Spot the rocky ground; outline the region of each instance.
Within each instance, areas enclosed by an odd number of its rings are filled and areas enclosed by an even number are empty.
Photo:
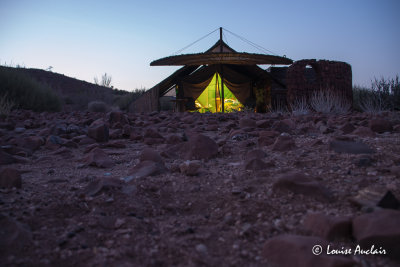
[[[0,261],[2,266],[199,266],[400,266],[400,210],[400,113],[331,115],[315,114],[300,116],[246,113],[216,114],[167,113],[127,114],[115,111],[107,114],[78,112],[64,113],[37,113],[19,111],[0,122]],[[357,245],[371,255],[360,255]]]

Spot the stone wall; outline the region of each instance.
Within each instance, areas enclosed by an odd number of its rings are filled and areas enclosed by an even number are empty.
[[[352,103],[352,73],[351,66],[344,62],[309,59],[307,60],[302,60],[294,62],[288,69],[286,78],[287,92],[287,101],[289,105],[295,100],[304,98],[308,99],[314,91],[321,90],[330,90],[344,97],[350,103]]]

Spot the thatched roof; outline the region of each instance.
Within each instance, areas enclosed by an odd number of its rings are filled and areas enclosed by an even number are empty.
[[[166,66],[181,65],[194,66],[207,65],[220,64],[243,65],[261,65],[265,64],[272,65],[288,65],[294,63],[291,59],[284,57],[264,54],[260,54],[237,52],[220,39],[209,49],[205,53],[188,54],[165,57],[154,61],[150,63],[150,66]]]
[[[261,54],[239,53],[234,53],[221,52],[217,53],[208,53],[190,54],[174,56],[167,57],[156,60],[151,62],[150,66],[161,66],[184,65],[196,66],[203,65],[221,64],[244,65],[260,65],[264,64],[279,65],[288,65],[293,63],[292,60],[285,57]]]

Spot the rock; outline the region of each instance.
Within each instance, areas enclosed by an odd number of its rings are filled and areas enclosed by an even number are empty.
[[[179,165],[180,172],[186,175],[190,176],[194,176],[199,174],[199,172],[201,165],[201,161],[197,160],[194,160],[190,161],[188,160]]]
[[[141,154],[140,156],[140,160],[141,162],[146,161],[150,161],[162,164],[163,166],[164,164],[164,162],[162,158],[158,152],[153,149],[149,148],[144,148],[146,149],[143,149]]]
[[[198,244],[198,246],[197,244],[195,248],[196,250],[196,251],[202,254],[206,254],[208,251],[207,247],[203,244]]]
[[[320,133],[319,129],[317,129],[312,121],[310,121],[306,123],[301,123],[297,128],[298,132],[304,134],[313,134],[315,135]]]
[[[354,218],[352,223],[353,229],[353,234],[355,238],[360,245],[362,249],[370,249],[372,245],[376,249],[381,250],[380,247],[386,251],[386,255],[395,259],[400,260],[400,219],[400,211],[383,209],[370,213],[361,215]]]
[[[317,199],[322,200],[329,201],[333,199],[332,194],[328,189],[314,180],[308,177],[301,173],[297,172],[290,172],[292,173],[287,173],[279,176],[273,185],[273,191],[290,191],[296,194],[301,194],[307,196],[313,197]]]
[[[195,159],[209,159],[215,157],[218,153],[218,146],[215,141],[208,137],[204,135],[200,134],[192,134],[189,139],[189,141],[184,144],[183,149],[184,159],[190,160]]]
[[[350,141],[334,140],[330,142],[329,147],[337,153],[361,154],[370,154],[375,153],[375,150],[371,149],[369,146],[364,143],[360,141]]]
[[[101,192],[116,188],[118,189],[122,188],[123,182],[115,178],[107,177],[103,177],[101,178],[97,178],[89,183],[84,189],[83,194],[87,196],[95,196],[101,193]]]
[[[372,158],[368,155],[362,155],[355,159],[354,162],[358,167],[367,167],[372,166],[373,161],[374,162],[373,158]]]
[[[15,158],[11,155],[3,151],[3,149],[0,149],[0,165],[4,165],[11,164],[16,162]]]
[[[295,123],[290,119],[285,119],[283,120],[279,120],[274,123],[272,127],[272,129],[280,133],[292,133],[293,129],[295,129]]]
[[[64,140],[60,137],[55,135],[50,135],[46,140],[45,147],[52,150],[55,150],[59,148],[64,144]]]
[[[340,130],[344,133],[342,134],[347,134],[352,133],[356,128],[352,125],[354,124],[348,123],[347,123],[343,125],[338,129]]]
[[[376,135],[370,128],[364,126],[360,126],[351,133],[361,137],[369,137],[373,138],[377,136]]]
[[[265,146],[269,146],[273,144],[275,141],[275,139],[273,138],[267,137],[263,137],[263,136],[258,138],[258,145],[261,147]]]
[[[16,169],[12,168],[5,168],[0,170],[0,188],[14,188],[12,187],[21,188],[22,186],[22,181],[20,172]]]
[[[167,144],[177,144],[183,142],[183,140],[182,136],[180,136],[176,134],[171,134],[167,136],[166,141]]]
[[[303,225],[305,230],[313,234],[314,235],[325,239],[331,241],[339,239],[350,239],[351,235],[351,229],[352,223],[351,218],[343,216],[331,216],[321,213],[308,213],[305,217]]]
[[[163,138],[156,138],[148,137],[144,137],[144,138],[143,142],[147,145],[154,145],[161,144],[165,141],[164,140]]]
[[[0,214],[0,255],[2,255],[4,261],[4,255],[19,255],[32,245],[32,234],[28,226],[24,225],[7,216]],[[2,263],[5,264],[5,262]]]
[[[257,120],[256,122],[256,126],[259,128],[269,128],[271,126],[271,122],[268,120]]]
[[[324,240],[320,238],[294,235],[279,235],[268,240],[264,245],[262,253],[263,257],[267,259],[269,264],[273,266],[289,267],[296,266],[301,267],[318,266],[341,267],[351,267],[355,265],[355,263],[350,257],[331,255],[327,255],[327,250],[328,243]],[[313,252],[318,253],[314,256]],[[322,247],[315,247],[318,245]],[[320,248],[323,250],[318,250]]]
[[[296,146],[295,142],[291,136],[280,135],[275,141],[273,145],[272,146],[272,150],[275,151],[280,151],[282,152],[291,150],[295,148],[296,148]]]
[[[274,139],[280,135],[280,133],[276,131],[268,131],[262,130],[264,131],[259,131],[259,137],[268,137]]]
[[[100,120],[95,121],[89,126],[87,136],[97,141],[98,142],[107,142],[109,139],[109,129],[107,125],[105,124],[103,120],[99,119]]]
[[[27,149],[33,152],[37,150],[44,144],[44,140],[41,137],[37,136],[30,136],[28,137],[23,139],[21,146],[22,147]]]
[[[124,125],[129,124],[129,122],[125,114],[121,111],[120,111],[114,110],[116,111],[111,111],[108,115],[108,120],[111,126],[112,124],[113,126],[114,128],[116,124]]]
[[[147,138],[163,139],[162,140],[165,138],[159,133],[159,131],[153,128],[147,128],[145,132],[144,133],[144,137]]]
[[[87,166],[94,166],[102,168],[109,168],[113,166],[114,166],[114,162],[109,157],[102,149],[98,148],[95,148],[88,153],[88,154],[83,160]]]
[[[393,166],[390,168],[390,172],[398,176],[399,178],[400,176],[400,166]]]
[[[157,162],[151,161],[141,161],[129,171],[129,176],[122,178],[125,182],[129,182],[132,180],[137,179],[144,178],[148,176],[151,176],[163,173],[167,169],[165,169],[164,165]]]
[[[393,128],[390,122],[390,121],[383,119],[374,119],[369,122],[369,127],[372,131],[377,133],[392,132],[393,130]]]
[[[263,150],[259,149],[255,149],[253,150],[252,150],[246,153],[245,158],[245,160],[254,159],[264,159],[266,157],[266,153]]]
[[[272,167],[275,165],[272,163],[267,163],[262,160],[266,157],[266,153],[262,150],[258,149],[255,149],[250,151],[246,154],[245,159],[244,166],[246,170],[250,170],[255,171],[264,170],[270,167]]]
[[[109,139],[121,139],[123,137],[123,133],[122,129],[119,128],[115,128],[118,126],[114,125],[114,129],[110,129],[109,132]]]
[[[142,140],[142,135],[138,133],[132,131],[130,134],[129,139],[132,141],[138,141]]]
[[[369,186],[358,191],[356,195],[350,198],[349,199],[350,202],[356,205],[364,208],[373,209],[377,206],[380,201],[385,195],[386,191],[387,192],[385,188],[383,188],[375,186]]]
[[[383,197],[381,198],[377,204],[378,207],[381,207],[385,209],[394,209],[396,210],[400,208],[400,202],[394,195],[391,191],[387,191]]]
[[[15,133],[20,134],[25,132],[26,130],[26,128],[22,127],[16,127],[14,130]]]
[[[245,169],[248,170],[256,171],[265,170],[271,167],[273,167],[276,165],[272,162],[268,162],[268,163],[258,158],[252,158],[250,159],[245,161]]]
[[[126,145],[124,141],[116,140],[112,141],[110,141],[104,145],[107,147],[121,149],[126,148]]]
[[[259,132],[258,145],[261,146],[267,146],[272,145],[275,141],[275,139],[278,135],[279,137],[279,132],[273,131],[261,131]]]
[[[257,126],[256,121],[252,119],[248,118],[243,118],[239,120],[239,127],[242,128],[256,128]]]
[[[122,132],[122,136],[126,138],[130,137],[130,135],[132,131],[132,127],[130,125],[126,124],[127,125],[124,125]]]

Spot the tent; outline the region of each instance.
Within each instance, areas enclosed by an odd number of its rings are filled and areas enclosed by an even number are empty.
[[[257,64],[277,64],[288,65],[292,63],[292,60],[284,57],[262,54],[254,54],[237,52],[226,44],[222,39],[222,30],[221,28],[220,39],[213,46],[204,53],[173,56],[160,59],[152,62],[150,66],[168,66],[179,65],[184,66],[149,90],[140,98],[133,103],[132,111],[137,112],[147,111],[148,112],[160,110],[159,98],[172,90],[176,89],[176,110],[180,111],[221,112],[228,112],[234,110],[239,110],[244,106],[255,106],[260,102],[263,106],[268,101],[266,98],[273,77],[266,71],[257,66]]]
[[[213,112],[213,113],[222,111],[222,99],[224,99],[224,109],[226,112],[239,111],[244,107],[243,105],[235,96],[229,89],[226,85],[221,83],[221,75],[218,73],[216,73],[209,84],[197,98],[195,101],[196,110],[202,113],[207,112]],[[222,97],[222,86],[224,86],[224,94]]]

